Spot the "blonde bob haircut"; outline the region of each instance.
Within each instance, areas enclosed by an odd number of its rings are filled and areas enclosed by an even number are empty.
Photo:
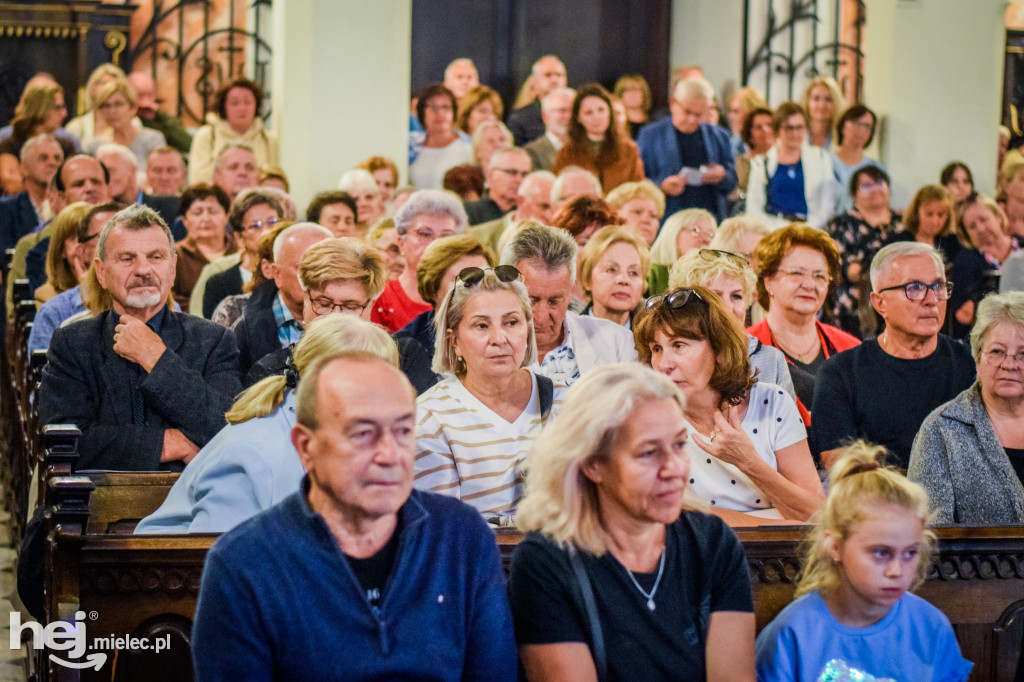
[[[988,210],[997,220],[1000,224],[1002,232],[1006,233],[1008,221],[1005,213],[998,203],[988,196],[978,193],[973,193],[965,199],[956,204],[956,210],[955,233],[962,245],[970,249],[976,248],[971,239],[964,223],[964,217],[967,209],[973,205],[977,204]]]
[[[649,199],[655,203],[659,220],[664,215],[666,199],[664,194],[651,180],[645,179],[640,181],[623,183],[609,192],[604,200],[617,211],[621,210],[626,204],[638,198]]]
[[[436,239],[425,249],[417,267],[417,290],[423,300],[438,305],[438,298],[443,297],[447,292],[440,292],[440,286],[447,270],[464,257],[476,255],[484,258],[490,268],[495,266],[497,258],[492,250],[470,234],[463,234]]]
[[[951,233],[953,229],[954,213],[952,202],[944,187],[940,185],[930,184],[921,187],[914,195],[904,214],[904,228],[916,236],[920,227],[920,210],[924,205],[937,202],[943,204],[947,212],[947,216],[944,226],[937,236],[945,236]]]
[[[364,352],[377,357],[397,368],[399,364],[399,352],[393,339],[383,328],[351,314],[331,313],[315,320],[309,324],[295,347],[293,361],[296,370],[300,378],[317,360],[345,352]],[[226,415],[227,423],[236,424],[268,416],[284,401],[288,378],[284,375],[276,375],[263,379],[247,389],[240,395]]]
[[[1024,330],[1024,291],[1013,291],[1001,294],[990,294],[983,299],[978,306],[976,319],[970,337],[972,352],[976,363],[980,363],[981,354],[988,335],[994,327],[1004,323]]]
[[[504,107],[500,95],[493,89],[485,85],[477,85],[466,93],[458,102],[458,111],[455,122],[456,127],[469,134],[468,124],[470,115],[475,108],[485,102],[491,102],[497,121],[503,119]]]
[[[583,471],[590,462],[611,459],[617,434],[636,408],[653,401],[672,399],[683,409],[684,397],[668,377],[637,363],[622,363],[601,366],[587,373],[568,390],[560,411],[534,442],[531,452],[524,462],[525,478],[525,493],[516,513],[516,524],[522,531],[539,531],[564,547],[573,546],[599,557],[609,550],[610,538],[602,523],[597,486]]]
[[[675,262],[670,270],[668,287],[670,291],[681,287],[692,288],[696,286],[709,287],[718,278],[722,276],[734,277],[741,283],[745,306],[749,307],[753,299],[758,279],[747,262],[741,257],[734,258],[703,249],[689,253]]]
[[[830,470],[828,495],[823,509],[817,513],[815,526],[808,536],[805,563],[796,590],[797,597],[815,590],[825,593],[834,592],[841,584],[840,566],[831,557],[826,546],[826,534],[840,543],[844,542],[861,522],[875,510],[884,505],[895,505],[916,516],[926,528],[932,518],[928,494],[922,486],[910,480],[893,468],[879,465],[886,452],[885,448],[860,440],[840,449],[840,457]],[[930,566],[935,539],[934,533],[926,529],[923,542],[919,550],[920,559],[912,591],[922,583]]]
[[[469,288],[457,279],[450,293],[444,297],[435,317],[436,346],[431,369],[438,374],[451,373],[461,378],[465,375],[467,368],[465,362],[460,360],[454,348],[454,337],[463,319],[466,307],[470,299],[479,293],[499,291],[511,291],[516,295],[528,327],[528,336],[526,349],[520,367],[526,367],[536,361],[537,355],[532,310],[528,293],[524,284],[519,280],[508,282],[501,281],[491,269],[486,269],[482,280]]]
[[[299,279],[302,289],[307,292],[313,289],[322,290],[329,282],[339,280],[357,281],[363,285],[369,298],[374,301],[383,290],[387,282],[387,268],[382,257],[376,249],[358,240],[348,237],[326,239],[315,244],[308,249],[302,257],[299,269]]]
[[[610,225],[597,230],[581,251],[581,259],[579,267],[579,280],[586,294],[590,296],[594,269],[597,263],[609,248],[617,243],[625,243],[633,246],[636,250],[640,260],[642,278],[646,290],[646,283],[651,267],[651,262],[649,249],[645,241],[630,227],[618,225]]]
[[[712,233],[717,230],[717,222],[711,213],[703,209],[683,209],[671,215],[665,222],[651,248],[651,262],[669,267],[683,254],[678,254],[678,235],[684,229],[702,221],[710,225]]]
[[[130,83],[124,77],[119,77],[102,82],[95,90],[94,101],[95,108],[99,108],[103,104],[116,93],[122,94],[130,107],[135,107],[137,100],[136,94]]]
[[[770,297],[763,281],[777,272],[783,259],[794,247],[803,246],[820,252],[826,259],[830,280],[826,300],[830,299],[841,272],[841,261],[838,247],[827,233],[802,223],[794,223],[772,232],[760,240],[754,252],[754,257],[757,264],[757,295],[759,304],[767,311],[770,306]]]

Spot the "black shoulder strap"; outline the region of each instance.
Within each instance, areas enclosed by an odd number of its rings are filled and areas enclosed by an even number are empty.
[[[571,565],[582,596],[587,623],[591,639],[591,652],[597,674],[598,681],[603,682],[607,680],[607,662],[603,635],[591,582],[587,574],[581,558],[574,546],[570,545],[568,551]]]
[[[549,378],[539,374],[535,374],[538,388],[538,395],[540,407],[542,423],[545,423],[549,417],[553,402],[553,381]]]
[[[707,539],[702,533],[697,532],[685,511],[680,518],[686,523],[690,532],[696,543],[698,560],[692,563],[698,572],[698,582],[702,587],[699,601],[695,606],[694,616],[697,628],[698,641],[702,655],[706,652],[707,633],[710,617],[711,583],[711,576],[709,572],[704,570],[709,559]],[[668,533],[671,529],[666,529]]]

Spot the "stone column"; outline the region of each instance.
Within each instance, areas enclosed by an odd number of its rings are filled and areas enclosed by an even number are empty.
[[[407,180],[408,123],[411,51],[411,0],[275,0],[273,7],[273,59],[272,82],[273,128],[279,136],[281,164],[290,179],[301,217],[314,193],[336,188],[341,174],[370,155],[389,156],[399,167],[402,184]]]

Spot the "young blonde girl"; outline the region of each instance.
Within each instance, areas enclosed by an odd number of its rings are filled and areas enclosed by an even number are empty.
[[[930,505],[926,491],[894,470],[877,464],[885,449],[859,441],[847,448],[830,472],[831,487],[825,506],[809,539],[809,552],[794,600],[761,632],[757,640],[757,672],[759,681],[873,680],[966,681],[973,664],[962,658],[950,622],[937,608],[907,591],[921,584],[929,565],[934,536],[926,527],[930,518]]]

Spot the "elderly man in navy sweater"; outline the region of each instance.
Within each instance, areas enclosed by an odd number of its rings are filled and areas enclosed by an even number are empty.
[[[481,516],[456,499],[412,490],[416,414],[414,389],[398,370],[378,358],[360,353],[345,353],[319,361],[299,383],[292,441],[308,474],[297,493],[221,537],[206,557],[192,640],[196,679],[202,682],[217,680],[349,680],[413,679],[452,680],[516,680],[516,654],[496,543]]]

